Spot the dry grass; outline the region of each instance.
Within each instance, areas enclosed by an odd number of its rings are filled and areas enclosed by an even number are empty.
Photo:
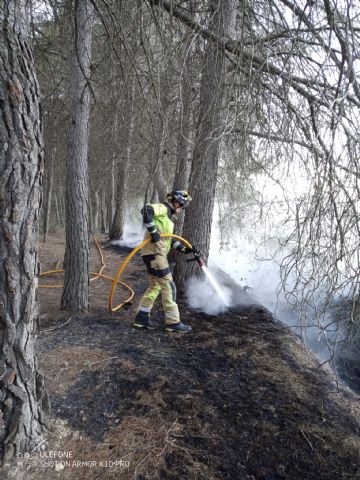
[[[42,355],[40,359],[40,368],[45,376],[47,388],[50,394],[64,394],[76,382],[80,374],[85,371],[101,369],[101,363],[108,362],[113,360],[109,354],[103,350],[96,348],[91,349],[81,346],[75,347],[59,347]]]
[[[183,447],[178,445],[177,438],[182,436],[182,426],[176,419],[172,422],[166,421],[160,416],[156,415],[151,417],[137,417],[131,416],[125,417],[119,425],[109,430],[101,443],[95,443],[69,428],[65,422],[56,419],[53,425],[53,430],[50,436],[51,451],[70,452],[71,459],[66,460],[71,462],[71,466],[64,461],[64,467],[55,467],[55,463],[50,459],[40,458],[40,454],[28,460],[19,460],[16,467],[9,468],[5,466],[3,473],[7,480],[51,480],[55,478],[61,480],[93,480],[99,478],[109,480],[132,480],[137,478],[141,475],[145,475],[147,480],[158,479],[161,469],[166,470],[166,455],[177,450],[188,460],[192,473],[192,478],[204,478],[204,472],[208,472],[208,479],[219,479],[212,471],[210,467],[192,459],[190,453]],[[76,468],[72,462],[87,462]]]

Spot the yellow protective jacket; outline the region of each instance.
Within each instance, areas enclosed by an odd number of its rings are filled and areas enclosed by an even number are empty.
[[[166,206],[166,204],[161,203],[159,204],[152,204],[148,205],[154,210],[154,214],[153,221],[157,230],[159,234],[164,233],[169,234],[173,233],[174,229],[174,224],[171,219],[171,214],[170,207]],[[170,250],[172,245],[176,248],[178,246],[173,243],[171,237],[163,239],[157,242],[150,242],[142,248],[141,256],[150,255],[160,255],[166,257]],[[150,232],[146,231],[144,239],[151,238]]]

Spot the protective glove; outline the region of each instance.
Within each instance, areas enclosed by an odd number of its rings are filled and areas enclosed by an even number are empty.
[[[155,243],[161,240],[161,239],[160,235],[158,231],[154,231],[156,232],[151,233],[151,240],[154,244]]]
[[[149,224],[153,222],[154,216],[154,209],[150,205],[146,205],[142,208],[141,212],[143,216],[144,225],[145,224]]]

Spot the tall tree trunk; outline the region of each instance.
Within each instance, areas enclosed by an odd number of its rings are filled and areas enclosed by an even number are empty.
[[[152,180],[151,179],[148,183],[144,196],[144,205],[148,203],[155,203],[159,200],[158,199],[156,195],[156,191],[154,188],[154,184]]]
[[[38,315],[37,291],[39,266],[38,257],[38,229],[43,169],[43,141],[42,122],[39,105],[39,89],[33,66],[34,62],[28,42],[28,20],[24,1],[2,0],[0,8],[0,144],[0,240],[0,446],[0,457],[6,460],[20,452],[31,450],[41,441],[46,428],[49,405],[42,376],[38,372],[35,344],[36,339],[35,326]]]
[[[53,173],[54,159],[56,155],[56,145],[54,141],[54,145],[51,152],[51,160],[48,171],[48,176],[46,184],[45,204],[44,206],[43,219],[44,223],[43,230],[43,240],[46,244],[49,227],[49,219],[50,215],[52,198],[53,182]]]
[[[92,234],[94,232],[93,215],[93,208],[91,198],[89,195],[89,204],[88,202],[89,208],[89,213],[88,224],[88,228],[89,234]]]
[[[167,153],[165,149],[165,142],[167,130],[168,124],[167,126],[168,120],[167,116],[168,114],[167,110],[163,112],[164,118],[159,118],[158,134],[156,143],[155,147],[155,151],[154,162],[156,166],[155,168],[154,183],[154,189],[153,196],[156,192],[159,201],[164,201],[166,196],[167,191],[166,184],[164,180],[163,169],[163,165],[165,161]]]
[[[208,256],[210,244],[211,229],[216,187],[219,156],[219,149],[224,128],[221,112],[223,104],[224,93],[225,57],[223,49],[212,42],[208,42],[203,58],[198,125],[190,177],[191,193],[193,199],[186,213],[183,230],[183,235],[202,252],[205,260]],[[222,0],[218,1],[212,0],[211,5],[214,14],[211,27],[221,38],[231,29],[236,15],[235,0]],[[180,258],[175,273],[175,278],[179,285],[183,284],[192,274],[198,271],[197,267],[194,262],[187,263],[184,259]]]
[[[154,144],[151,150],[151,156],[152,160],[150,164],[153,165],[152,172],[148,172],[152,179],[152,185],[148,185],[148,195],[150,199],[151,203],[156,203],[159,201],[164,201],[167,191],[166,185],[163,176],[163,165],[166,154],[164,150],[165,146],[165,130],[166,126],[163,122],[163,119],[159,119],[157,126],[157,132]]]
[[[110,234],[114,211],[115,188],[115,179],[114,181],[115,173],[115,155],[113,149],[112,149],[111,153],[110,176],[110,186],[107,198],[107,222],[109,234]]]
[[[55,212],[57,221],[56,222],[59,227],[61,224],[61,219],[59,207],[58,197],[56,191],[54,192],[54,196]]]
[[[177,146],[177,160],[173,188],[175,190],[184,189],[188,187],[191,165],[192,154],[194,141],[194,123],[195,107],[193,99],[196,88],[195,83],[196,73],[194,70],[194,34],[190,31],[188,31],[184,45],[185,59],[183,69],[181,73],[180,94],[180,104],[179,127]],[[191,2],[191,8],[194,8],[193,2]]]
[[[184,77],[182,80],[182,101],[180,117],[177,150],[177,160],[173,188],[175,190],[187,188],[189,181],[193,140],[192,136],[193,128],[192,120],[193,116],[192,89],[192,84],[187,73],[184,72]]]
[[[186,56],[182,73],[180,88],[180,106],[179,127],[177,147],[177,160],[173,186],[173,190],[187,190],[189,185],[189,180],[194,139],[194,126],[195,104],[193,99],[194,95],[194,80],[195,74],[193,67],[193,50],[192,46],[193,40],[192,32],[188,32],[184,48]],[[182,211],[175,220],[175,230],[178,235],[182,235],[183,226],[186,212]]]
[[[100,221],[100,232],[103,234],[105,234],[106,228],[105,211],[106,213],[106,191],[104,187],[102,187],[101,192],[101,202]]]
[[[56,190],[54,193],[55,215],[56,215],[56,224],[59,225],[60,225],[60,218],[59,203],[57,197]]]
[[[117,190],[117,186],[115,182],[116,173],[119,180],[120,173],[118,164],[116,166],[116,160],[119,156],[118,151],[123,151],[119,145],[119,117],[121,109],[120,107],[122,95],[118,94],[114,107],[113,116],[113,125],[111,131],[111,146],[110,150],[111,160],[111,170],[110,187],[108,203],[108,217],[109,239],[112,239],[111,234],[115,216],[115,206]],[[121,84],[118,79],[114,83],[114,87],[115,91],[122,91]]]
[[[61,224],[61,228],[64,228],[65,226],[65,219],[66,203],[64,191],[64,188],[62,184],[59,177],[59,200],[60,212]]]
[[[99,195],[99,189],[97,189],[94,193],[93,215],[93,228],[92,230],[94,233],[98,231],[99,229],[100,208]]]
[[[124,142],[125,154],[122,158],[118,166],[118,177],[116,195],[115,211],[109,238],[112,240],[116,240],[122,237],[124,229],[125,215],[125,208],[126,204],[128,187],[129,169],[131,158],[133,132],[134,128],[134,105],[135,83],[133,80],[127,87],[128,90],[124,108],[125,112],[125,118],[124,125],[127,126]]]
[[[150,169],[149,176],[153,183],[153,190],[151,196],[151,203],[156,203],[156,201],[164,201],[168,189],[164,180],[163,171],[163,165],[165,161],[167,153],[166,148],[166,135],[167,135],[171,103],[169,99],[170,93],[170,82],[169,75],[165,66],[167,63],[166,56],[163,61],[162,70],[159,74],[160,81],[159,82],[157,95],[158,97],[157,103],[158,109],[156,119],[155,136],[151,152],[151,157],[149,165]]]
[[[89,269],[89,237],[88,154],[88,130],[90,107],[89,76],[90,72],[93,13],[93,4],[86,0],[75,0],[75,39],[71,73],[70,96],[72,103],[72,115],[69,139],[69,150],[67,166],[66,187],[66,245],[64,261],[64,285],[61,302],[62,309],[74,311],[83,311],[88,309]]]

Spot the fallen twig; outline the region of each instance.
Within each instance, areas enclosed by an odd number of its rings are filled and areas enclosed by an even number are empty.
[[[300,431],[301,433],[304,437],[312,450],[314,450],[314,449],[311,443],[305,434],[301,429]]]
[[[49,331],[52,331],[60,328],[64,326],[68,323],[70,322],[73,317],[74,316],[70,316],[68,320],[64,323],[58,326],[57,326],[50,328],[42,330],[39,332],[41,333]]]
[[[33,449],[31,453],[35,452],[40,446],[46,442],[46,439],[43,440]]]

